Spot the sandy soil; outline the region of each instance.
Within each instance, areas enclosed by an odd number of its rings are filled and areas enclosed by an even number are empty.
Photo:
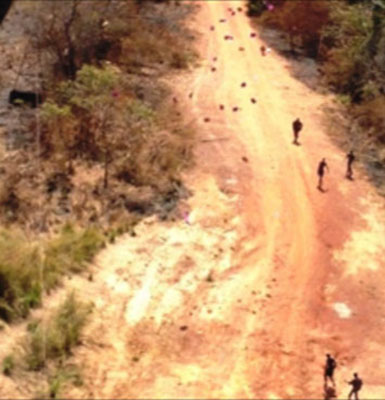
[[[93,268],[94,282],[77,281],[82,297],[94,300],[95,309],[82,346],[77,350],[75,360],[84,370],[85,386],[68,390],[66,397],[89,398],[208,398],[319,399],[323,397],[323,365],[326,352],[335,355],[338,363],[336,374],[338,398],[346,398],[349,388],[346,382],[357,371],[365,381],[361,397],[366,399],[385,398],[385,354],[383,343],[385,316],[385,285],[381,272],[385,247],[384,205],[362,173],[357,173],[354,182],[345,179],[345,155],[330,143],[324,128],[321,109],[331,99],[316,93],[291,76],[286,61],[272,52],[263,58],[259,53],[260,39],[249,37],[252,30],[244,11],[232,16],[228,7],[238,8],[241,2],[203,2],[193,24],[200,33],[199,48],[204,63],[189,77],[174,81],[180,102],[190,116],[198,121],[201,141],[197,149],[197,166],[187,179],[194,193],[189,202],[191,212],[186,220],[165,223],[149,218],[136,228],[137,237],[126,236],[100,253]],[[326,157],[331,169],[325,180],[326,193],[317,190],[316,166],[322,157]],[[291,123],[298,115],[304,123],[300,147],[292,144]],[[234,40],[223,40],[226,34],[234,36]]]

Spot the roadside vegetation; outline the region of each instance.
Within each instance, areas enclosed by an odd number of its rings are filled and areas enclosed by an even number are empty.
[[[4,225],[18,225],[31,232],[57,233],[62,225],[69,221],[85,226],[96,223],[104,229],[114,228],[125,220],[129,222],[140,216],[156,213],[166,218],[186,191],[181,180],[181,172],[192,163],[193,128],[183,120],[167,84],[167,78],[173,71],[186,69],[195,64],[196,55],[191,51],[191,34],[184,26],[184,22],[195,6],[177,2],[147,1],[108,1],[87,2],[76,0],[63,2],[42,1],[27,8],[31,22],[27,25],[26,34],[30,39],[26,58],[34,60],[34,70],[40,71],[38,82],[34,84],[43,94],[43,103],[36,112],[28,109],[27,104],[14,110],[18,122],[7,135],[18,132],[19,140],[0,162],[0,222]]]
[[[85,271],[87,264],[104,244],[104,236],[97,230],[92,228],[76,229],[68,225],[63,228],[61,233],[53,238],[39,243],[29,241],[23,234],[4,230],[0,234],[0,319],[8,323],[21,318],[28,316],[30,309],[37,307],[41,304],[44,291],[48,292],[59,285],[62,277],[70,274]]]
[[[61,285],[64,276],[85,272],[88,264],[107,241],[112,242],[122,233],[135,234],[133,227],[144,216],[156,214],[164,220],[178,215],[178,202],[189,194],[182,181],[182,172],[193,163],[194,127],[183,119],[168,83],[174,74],[194,66],[196,56],[191,49],[192,35],[183,23],[194,10],[194,5],[176,1],[69,1],[14,2],[13,7],[18,7],[17,20],[22,22],[26,40],[24,54],[18,47],[7,62],[17,74],[16,80],[27,86],[17,88],[41,93],[43,101],[36,109],[22,102],[7,112],[8,123],[0,126],[2,134],[0,171],[0,329],[7,335],[11,328],[7,325],[27,319],[32,309],[43,306],[43,297]],[[8,354],[4,352],[1,367],[4,376],[22,384],[31,380],[36,383],[37,398],[57,398],[67,385],[82,385],[81,371],[68,362],[75,347],[81,343],[81,334],[92,308],[81,302],[72,294],[53,312],[44,313],[42,320],[28,321],[26,338],[21,347]],[[7,88],[8,81],[4,77],[0,83],[2,89]]]
[[[52,312],[51,316],[42,320],[35,320],[30,322],[27,327],[27,331],[19,347],[14,349],[13,354],[6,356],[2,362],[2,373],[16,380],[23,379],[26,372],[34,373],[29,379],[35,381],[34,385],[37,398],[55,398],[60,395],[63,389],[69,385],[82,386],[81,372],[77,366],[70,363],[70,358],[76,346],[80,345],[82,332],[92,311],[92,305],[78,300],[74,293],[70,293],[58,307]],[[38,373],[44,370],[44,379]]]
[[[355,148],[368,156],[372,167],[378,170],[385,170],[385,0],[346,0],[336,1],[316,0],[312,1],[300,0],[296,1],[284,0],[248,0],[248,13],[262,25],[275,28],[285,33],[292,55],[310,57],[317,60],[322,77],[320,83],[325,85],[337,94],[342,103],[346,106],[350,115],[349,140]]]

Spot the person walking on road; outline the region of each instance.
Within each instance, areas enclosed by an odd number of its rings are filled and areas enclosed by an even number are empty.
[[[323,186],[322,188],[323,181],[323,177],[325,173],[325,168],[329,173],[329,169],[325,158],[323,158],[320,162],[318,166],[318,170],[317,171],[319,179],[318,185],[317,187],[320,191],[324,191]]]
[[[293,121],[292,126],[293,130],[294,138],[293,144],[299,145],[298,139],[299,137],[299,132],[302,130],[303,126],[303,125],[299,118],[297,118],[297,119]]]
[[[335,383],[333,375],[334,375],[334,371],[337,366],[337,364],[335,360],[330,354],[326,354],[326,361],[324,371],[324,378],[325,385],[326,387],[327,383],[328,378],[332,383],[335,388]]]
[[[346,159],[347,157],[347,169],[346,178],[352,180],[353,180],[353,176],[352,165],[355,160],[355,156],[352,150],[347,154]]]
[[[261,55],[264,56],[266,55],[266,48],[263,44],[260,48]]]
[[[351,399],[354,394],[354,399],[357,400],[359,400],[358,393],[362,387],[363,383],[362,379],[358,377],[358,374],[356,373],[353,374],[354,378],[354,379],[347,383],[353,386],[348,396],[348,399],[351,400]]]

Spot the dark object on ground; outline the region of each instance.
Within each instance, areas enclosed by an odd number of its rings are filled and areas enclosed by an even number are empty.
[[[210,118],[206,117],[205,119],[204,117],[204,122],[209,122],[210,120]]]
[[[173,97],[172,99],[174,103],[177,103],[178,101],[176,97]]]
[[[25,104],[31,106],[33,109],[42,103],[42,95],[38,93],[31,91],[21,91],[13,89],[10,93],[9,96],[9,103],[15,106],[19,106]]]
[[[216,70],[215,66],[214,68],[213,66],[211,69],[212,72],[215,72]]]
[[[241,85],[241,87],[246,87],[246,82],[242,82]]]
[[[245,50],[244,47],[239,47],[239,51],[244,51]]]
[[[220,110],[224,110],[225,108],[225,106],[221,104],[220,107],[219,105]]]
[[[188,326],[184,325],[180,327],[181,332],[182,331],[186,331],[188,328]]]
[[[211,31],[214,31],[215,29],[214,25],[213,27],[212,25],[210,28]]]
[[[235,14],[237,13],[233,11],[231,14],[233,16],[237,15]]]
[[[243,162],[248,163],[248,158],[245,156],[243,156],[242,159]]]
[[[213,62],[216,62],[217,61],[217,57],[214,57],[213,60]]]
[[[193,93],[191,93],[193,92],[189,93],[189,98],[192,98],[193,97]]]
[[[233,107],[232,111],[235,112],[239,111],[239,107]]]
[[[251,98],[251,103],[256,104],[257,102],[257,100],[255,98]]]
[[[324,400],[330,400],[335,399],[337,398],[337,394],[335,388],[329,386],[325,386],[324,389]]]
[[[221,23],[225,23],[226,21],[226,19],[220,19],[219,22]]]
[[[256,37],[256,33],[254,32],[253,31],[250,35],[251,38],[255,38]]]
[[[1,0],[0,5],[0,24],[1,24],[8,12],[11,6],[13,0]]]
[[[224,38],[226,40],[233,40],[233,36],[229,35],[225,35]]]
[[[240,7],[238,7],[237,10],[238,12],[242,12],[244,10]]]
[[[260,48],[261,54],[263,56],[267,55],[266,54],[266,48],[263,44]]]

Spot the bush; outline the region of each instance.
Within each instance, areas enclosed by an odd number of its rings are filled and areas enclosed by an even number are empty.
[[[30,244],[21,234],[17,234],[2,230],[0,233],[0,318],[8,322],[18,317],[25,317],[28,313],[30,308],[40,304],[41,295],[40,276],[42,260],[37,246]]]
[[[320,48],[321,56],[325,61],[322,69],[327,83],[332,86],[334,90],[351,96],[354,102],[362,98],[362,87],[365,81],[365,73],[369,62],[366,47],[370,37],[371,31],[370,13],[366,5],[361,5],[349,6],[343,3],[335,3],[330,11],[330,21],[328,26],[323,30]]]
[[[0,318],[8,322],[20,317],[26,317],[30,309],[39,306],[41,303],[43,283],[45,289],[49,289],[58,284],[62,275],[72,272],[82,272],[104,243],[102,234],[95,229],[90,229],[76,231],[68,225],[59,236],[49,241],[41,248],[27,240],[23,235],[9,232],[4,230],[0,232]]]
[[[44,324],[40,322],[30,333],[25,344],[26,353],[25,358],[28,370],[38,371],[45,366],[47,360],[54,359],[65,359],[70,355],[73,348],[80,343],[81,332],[87,321],[88,316],[91,311],[91,306],[78,301],[72,292],[58,308],[51,319]]]
[[[101,233],[96,229],[91,228],[77,231],[68,224],[58,237],[48,242],[45,251],[44,269],[45,283],[47,288],[54,287],[58,282],[62,274],[67,274],[71,272],[77,273],[83,271],[87,264],[104,244],[103,237]]]
[[[11,375],[14,368],[14,360],[12,356],[10,355],[3,359],[2,366],[2,370],[4,375],[9,376]]]

